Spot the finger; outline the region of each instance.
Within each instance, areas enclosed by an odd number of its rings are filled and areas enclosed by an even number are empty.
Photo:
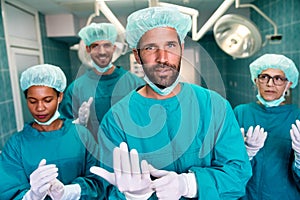
[[[150,174],[155,177],[158,178],[162,177],[168,174],[170,172],[163,170],[159,170],[155,168],[151,165],[149,163],[148,167],[149,165]]]
[[[38,167],[46,165],[46,160],[44,159],[42,159],[39,164]]]
[[[52,174],[48,176],[41,178],[43,179],[38,180],[33,183],[32,182],[32,186],[39,188],[45,187],[43,186],[45,185],[49,185],[47,184],[51,185],[50,183],[54,181],[57,178],[58,174],[59,173],[54,173],[56,174]],[[46,188],[49,189],[49,188],[50,187]]]
[[[120,145],[120,149],[121,163],[121,170],[124,175],[125,172],[125,175],[131,175],[131,167],[129,155],[128,150],[127,144],[124,142],[123,141]]]
[[[41,166],[34,171],[30,176],[31,178],[36,179],[37,175],[39,177],[42,177],[46,175],[47,174],[52,174],[57,172],[58,170],[55,165],[51,164],[52,165],[47,165]]]
[[[258,124],[254,129],[252,136],[253,139],[251,139],[257,143],[259,141],[260,127]]]
[[[293,141],[298,141],[296,142],[300,141],[300,134],[298,128],[297,129],[296,125],[292,124],[292,129],[293,135],[292,133],[293,137]]]
[[[137,153],[136,149],[132,149],[130,152],[131,169],[132,176],[133,175],[140,175],[140,169],[139,162],[138,151]]]
[[[120,177],[121,175],[121,158],[120,151],[121,151],[119,147],[115,147],[113,151],[113,166],[114,172],[116,176],[116,177]]]
[[[116,185],[114,174],[115,173],[111,173],[104,169],[96,166],[93,166],[90,168],[90,172],[99,176],[103,178],[111,184],[114,185]]]
[[[248,129],[246,137],[249,138],[251,138],[253,133],[253,126],[250,126]]]
[[[245,136],[245,131],[243,127],[241,128],[240,129],[240,130],[244,139]]]
[[[292,127],[292,129],[290,129],[290,136],[293,142],[296,141],[294,134],[293,128],[293,124]]]
[[[170,179],[170,177],[168,177],[169,173],[169,171],[166,175],[165,173],[165,176],[161,176],[160,178],[156,179],[153,181],[152,180],[152,184],[151,187],[156,190],[160,190],[161,189],[167,185],[170,184],[168,183],[174,179]]]
[[[93,97],[90,97],[88,100],[87,104],[90,106],[91,105],[93,101]]]
[[[149,165],[147,161],[146,160],[142,160],[141,163],[142,177],[142,179],[150,179],[150,174]]]

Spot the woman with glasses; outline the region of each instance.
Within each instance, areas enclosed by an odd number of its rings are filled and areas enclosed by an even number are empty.
[[[299,131],[300,125],[300,109],[295,105],[287,104],[285,100],[285,96],[289,88],[294,88],[298,83],[299,72],[292,60],[282,55],[272,54],[265,54],[250,64],[251,79],[257,87],[258,92],[257,97],[258,101],[251,103],[237,106],[234,110],[236,116],[242,132],[245,136],[245,144],[252,167],[253,175],[247,184],[246,195],[243,199],[258,199],[262,200],[271,199],[300,200],[300,135]]]

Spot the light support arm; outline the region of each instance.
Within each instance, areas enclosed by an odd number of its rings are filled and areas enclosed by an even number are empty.
[[[240,4],[240,0],[235,0],[235,7],[238,8],[249,8],[249,7],[253,9],[257,12],[266,20],[273,26],[274,30],[274,36],[278,36],[278,29],[276,23],[272,20],[259,9],[259,8],[252,4]]]

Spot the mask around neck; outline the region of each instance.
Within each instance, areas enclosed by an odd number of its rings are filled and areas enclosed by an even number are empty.
[[[49,125],[54,121],[59,118],[60,114],[57,109],[55,113],[47,122],[39,122],[38,120],[34,119],[35,122],[40,125],[44,125],[48,126]]]
[[[165,96],[171,93],[175,87],[176,87],[179,82],[180,77],[178,76],[177,78],[172,85],[163,89],[162,89],[158,87],[152,82],[151,82],[149,78],[145,75],[144,78],[145,82],[157,93],[160,95]]]
[[[93,61],[92,60],[92,65],[97,71],[101,73],[105,73],[107,71],[114,66],[113,65],[111,62],[105,67],[100,67]]]

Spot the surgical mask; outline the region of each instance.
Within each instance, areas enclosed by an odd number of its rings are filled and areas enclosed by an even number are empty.
[[[103,67],[103,68],[98,66],[94,61],[92,61],[92,65],[97,71],[101,73],[105,73],[107,71],[114,66],[112,65],[114,64],[110,63],[105,67]]]
[[[55,113],[47,122],[39,122],[38,120],[34,119],[34,121],[40,125],[44,125],[48,126],[49,125],[54,121],[59,118],[60,114],[57,109]]]
[[[154,84],[154,83],[150,81],[148,77],[145,74],[144,78],[145,82],[157,93],[163,96],[165,96],[171,93],[176,86],[179,82],[179,75],[177,78],[175,82],[170,86],[163,89],[161,89]]]
[[[273,107],[278,106],[283,102],[285,101],[285,94],[287,90],[288,86],[288,84],[287,84],[285,89],[281,97],[278,99],[270,101],[267,101],[261,96],[259,90],[257,96],[256,96],[257,98],[264,106],[269,107]]]

